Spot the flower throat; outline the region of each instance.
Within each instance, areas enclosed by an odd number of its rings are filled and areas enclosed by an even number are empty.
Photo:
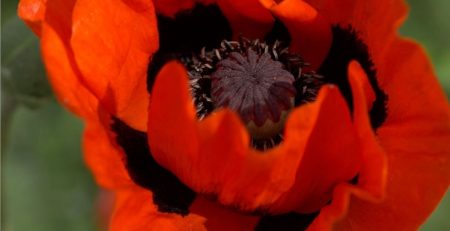
[[[191,56],[184,56],[180,59],[186,67],[189,74],[191,91],[197,111],[197,115],[200,120],[215,110],[226,107],[237,112],[246,126],[252,138],[251,142],[253,147],[263,150],[273,147],[283,140],[283,129],[286,118],[290,110],[296,106],[315,100],[318,91],[323,82],[321,76],[312,71],[304,72],[304,68],[309,65],[298,54],[290,53],[287,47],[277,40],[271,44],[256,40],[250,40],[242,37],[237,41],[230,41],[224,40],[220,43],[220,47],[210,50],[202,48],[200,52]]]

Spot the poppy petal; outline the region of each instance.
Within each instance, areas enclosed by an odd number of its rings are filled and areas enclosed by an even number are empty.
[[[134,187],[127,190],[122,190],[117,192],[117,198],[114,212],[110,226],[110,231],[121,231],[125,230],[134,231],[148,230],[155,231],[163,230],[172,231],[181,231],[185,230],[200,231],[206,231],[203,224],[205,219],[197,215],[192,214],[182,217],[184,216],[168,213],[158,213],[156,207],[152,202],[152,193],[149,191],[138,187]],[[134,214],[131,217],[130,214]]]
[[[153,6],[150,1],[123,1],[119,0],[109,1],[100,1],[78,0],[73,11],[73,21],[72,36],[70,41],[74,52],[74,56],[82,74],[81,78],[91,91],[96,95],[107,110],[126,122],[134,128],[142,131],[146,131],[146,125],[148,101],[148,94],[146,88],[146,76],[147,66],[151,56],[158,47],[158,36]]]
[[[387,164],[386,155],[379,144],[370,124],[369,115],[369,106],[375,99],[374,94],[368,82],[367,77],[363,69],[357,62],[353,61],[349,66],[349,78],[352,88],[354,105],[353,116],[355,127],[357,130],[362,152],[362,163],[356,186],[345,183],[339,184],[334,190],[332,203],[322,209],[318,217],[316,218],[308,229],[311,230],[332,230],[340,225],[347,227],[343,224],[337,224],[337,221],[343,219],[347,212],[352,213],[350,199],[352,194],[353,195],[364,201],[371,203],[378,203],[385,197],[385,188],[387,172]],[[365,229],[370,226],[364,226]]]
[[[70,35],[70,20],[65,19],[71,14],[73,4],[66,1],[52,1],[46,12],[46,17],[42,24],[41,48],[49,79],[59,101],[71,111],[87,120],[88,125],[84,135],[84,145],[85,161],[91,168],[98,183],[104,187],[111,188],[119,185],[132,184],[124,168],[123,161],[121,160],[117,150],[111,143],[106,135],[107,129],[102,126],[98,120],[98,113],[99,107],[97,98],[78,80],[79,73],[73,59],[68,42]]]
[[[288,29],[292,38],[290,49],[295,52],[299,53],[310,63],[313,70],[317,69],[325,58],[331,45],[332,37],[330,25],[325,19],[317,10],[303,0],[285,0],[279,3],[273,0],[260,0],[263,5],[273,13],[275,17],[279,18],[285,25]]]
[[[368,45],[369,50],[376,67],[384,63],[382,56],[390,42],[395,39],[399,27],[407,16],[407,8],[406,1],[366,1],[344,0],[305,0],[321,13],[327,20],[330,24],[338,24],[342,26],[350,26],[356,30],[364,42]]]
[[[18,14],[21,19],[25,21],[25,22],[32,30],[39,38],[41,35],[41,24],[44,19],[45,15],[46,4],[46,0],[22,0],[19,2],[18,9]]]
[[[96,219],[98,226],[99,230],[107,230],[111,220],[114,209],[115,202],[116,198],[115,197],[115,193],[112,191],[107,190],[103,189],[99,189],[97,195],[95,203],[95,209],[97,212]]]
[[[185,183],[201,192],[214,192],[216,186],[220,181],[225,182],[238,176],[233,173],[228,173],[234,169],[245,169],[239,166],[246,162],[245,153],[249,145],[248,135],[236,114],[227,110],[223,110],[215,115],[209,117],[198,126],[190,94],[187,87],[187,75],[182,65],[175,63],[168,63],[160,72],[154,86],[149,112],[149,143],[155,159],[163,166],[171,170]],[[228,138],[224,143],[219,141],[220,134],[232,130],[233,136],[227,135],[220,138],[221,139]],[[203,138],[202,149],[210,151],[213,147],[212,143],[221,147],[215,146],[214,151],[200,153],[199,144]],[[257,176],[255,167],[247,169],[253,172],[252,177]],[[268,159],[263,161],[266,167],[272,166]],[[227,171],[223,166],[234,166]],[[229,203],[231,198],[221,198]],[[291,172],[291,176],[295,175],[295,167]],[[231,200],[237,192],[232,192]],[[234,148],[233,152],[228,152],[230,148]],[[298,160],[286,163],[298,163]],[[202,173],[214,169],[207,174]],[[263,184],[266,181],[257,181]],[[284,181],[281,176],[279,180]],[[215,135],[212,139],[211,134]]]
[[[225,204],[239,204],[241,208],[248,210],[263,207],[274,213],[288,212],[294,210],[302,212],[312,212],[323,206],[331,198],[331,189],[338,182],[351,180],[356,174],[359,169],[359,151],[358,146],[355,142],[355,135],[351,125],[350,117],[346,109],[344,101],[337,88],[331,87],[324,87],[315,102],[297,109],[291,113],[286,124],[285,140],[277,147],[262,153],[248,148],[248,136],[238,135],[241,128],[239,121],[233,122],[234,118],[230,115],[227,120],[226,112],[222,113],[224,118],[219,120],[219,116],[210,118],[211,123],[207,125],[208,119],[204,121],[205,127],[213,128],[218,127],[212,132],[208,132],[211,138],[202,142],[202,149],[201,158],[209,157],[207,162],[197,168],[204,170],[203,174],[210,176],[209,182],[203,178],[207,182],[201,189],[207,189],[208,185],[212,185],[219,194],[219,200]],[[322,132],[322,126],[328,126],[326,130],[337,131],[328,135]],[[331,150],[337,146],[332,143],[341,145],[345,151],[341,149]],[[215,120],[221,126],[211,126]],[[337,134],[346,134],[342,140]],[[236,137],[226,141],[223,137]],[[321,174],[316,174],[318,169],[324,170]],[[319,158],[323,154],[328,158]],[[232,129],[233,125],[240,128]],[[331,114],[335,118],[329,118]],[[325,147],[324,143],[330,144]],[[234,157],[230,155],[237,153]]]
[[[81,84],[75,71],[73,59],[71,59],[70,50],[68,50],[59,34],[48,24],[44,23],[42,26],[42,33],[41,44],[42,54],[50,83],[59,101],[71,111],[76,114],[84,118],[90,118],[96,116],[97,106],[98,108],[98,100]]]
[[[368,224],[375,229],[399,229],[412,230],[417,229],[433,210],[444,194],[450,183],[450,148],[448,144],[450,140],[450,109],[448,102],[433,73],[432,67],[422,49],[414,42],[398,39],[390,46],[385,58],[386,66],[380,69],[380,81],[389,96],[388,108],[390,112],[386,122],[378,131],[379,140],[388,155],[388,168],[389,174],[387,185],[386,200],[379,204],[373,204],[359,200],[352,201],[347,220],[354,227],[367,227]]]
[[[386,199],[380,203],[374,203],[366,195],[353,193],[357,196],[349,202],[349,190],[342,190],[341,197],[337,197],[337,201],[348,203],[349,209],[347,217],[337,225],[357,229],[369,226],[375,230],[394,229],[414,230],[418,228],[435,207],[447,189],[450,182],[450,171],[449,148],[447,144],[450,140],[450,112],[447,101],[434,76],[431,66],[424,53],[416,43],[399,39],[390,45],[390,49],[385,58],[386,65],[380,68],[381,83],[389,96],[388,108],[389,114],[387,121],[378,131],[379,141],[386,151],[389,176],[386,183]]]
[[[103,127],[108,125],[109,123],[104,124],[97,120],[89,120],[83,135],[83,146],[84,158],[87,165],[93,173],[97,184],[105,188],[114,189],[128,187],[134,184],[131,180],[125,167],[123,155],[120,148],[111,140],[113,137],[107,133],[110,129]]]
[[[175,173],[183,182],[198,192],[209,194],[216,194],[221,203],[229,205],[237,205],[244,210],[251,210],[273,206],[282,195],[291,189],[305,148],[311,151],[310,157],[305,159],[303,174],[297,177],[311,178],[311,181],[303,181],[306,189],[311,183],[317,186],[312,190],[298,195],[297,191],[291,193],[288,198],[295,198],[298,205],[282,199],[275,212],[288,211],[302,204],[308,211],[316,209],[328,201],[331,194],[331,188],[336,182],[347,181],[354,177],[359,167],[358,152],[350,148],[354,146],[350,116],[346,109],[344,101],[337,88],[325,87],[319,96],[317,101],[293,111],[286,125],[285,141],[279,146],[264,153],[250,148],[248,133],[235,113],[225,109],[214,113],[201,122],[197,122],[191,96],[188,90],[187,73],[180,64],[172,63],[165,66],[159,75],[155,83],[149,111],[149,143],[155,159],[163,166]],[[314,158],[314,148],[329,139],[337,140],[347,148],[344,159],[340,150],[335,152],[335,157],[327,163]],[[317,125],[328,120],[332,121],[323,125],[335,124],[338,132],[333,137],[340,133],[351,134],[345,139],[336,139],[319,132],[313,133]],[[336,171],[325,172],[319,176],[314,175],[308,165],[320,168],[331,168]],[[327,115],[335,115],[336,119],[343,120],[338,123],[334,120],[330,120]],[[315,138],[317,143],[308,143],[312,132]],[[316,178],[324,180],[323,186],[314,183]],[[306,200],[313,195],[317,195],[309,205]]]
[[[235,39],[240,36],[244,36],[250,39],[263,38],[266,33],[270,30],[273,24],[274,19],[268,10],[264,8],[258,0],[243,1],[227,0],[217,0],[218,4],[230,23],[233,30]]]
[[[322,102],[315,127],[309,139],[300,165],[298,169],[296,181],[292,189],[281,198],[281,203],[287,211],[294,209],[301,213],[311,213],[317,211],[330,201],[334,186],[342,182],[349,182],[357,175],[360,170],[361,160],[361,148],[358,140],[357,133],[352,123],[350,114],[343,98],[338,90],[330,91],[330,95],[328,100]],[[306,115],[295,117],[296,120],[302,120]]]
[[[196,198],[196,199],[190,208],[190,212],[200,215],[206,219],[205,226],[208,230],[221,231],[227,231],[231,230],[236,231],[246,231],[253,230],[259,219],[259,217],[241,213],[241,212],[234,210],[230,208],[227,208],[212,200],[209,200],[200,196]]]
[[[361,65],[357,61],[352,61],[349,65],[348,70],[349,76],[349,80],[352,89],[354,106],[353,113],[354,123],[359,135],[360,142],[363,147],[363,158],[362,165],[358,180],[358,186],[369,193],[375,198],[381,199],[384,197],[387,172],[387,163],[386,154],[381,145],[377,141],[376,135],[372,128],[368,113],[370,110],[372,104],[375,100],[375,94]]]
[[[195,122],[196,120],[195,111],[188,88],[186,72],[183,66],[176,62],[172,61],[165,65],[159,73],[152,91],[151,102],[149,108],[149,114],[148,137],[151,150],[158,163],[166,167],[173,163],[176,166],[188,163],[186,159],[195,154],[198,150],[198,138],[196,132]],[[189,175],[187,171],[182,175]],[[176,130],[176,134],[172,133]]]
[[[74,1],[60,1],[56,0],[40,1],[22,0],[19,5],[18,10],[19,16],[26,21],[29,26],[41,37],[41,48],[45,66],[47,70],[49,80],[56,94],[59,101],[75,114],[85,118],[92,117],[95,113],[98,104],[97,100],[83,85],[78,79],[78,75],[71,51],[70,47],[67,42],[70,37],[70,16],[72,12]]]

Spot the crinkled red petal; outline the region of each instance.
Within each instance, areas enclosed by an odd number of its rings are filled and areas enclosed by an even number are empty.
[[[372,60],[377,68],[385,62],[382,56],[384,52],[388,49],[388,44],[396,38],[398,29],[406,17],[407,13],[407,7],[404,0],[380,1],[335,0],[305,0],[319,12],[331,24],[337,24],[345,27],[350,26],[357,31],[359,36],[368,46]]]
[[[40,37],[41,36],[42,24],[43,19],[44,20],[45,16],[46,4],[46,0],[21,0],[19,3],[18,10],[18,14],[21,19],[25,21],[27,25],[31,28],[36,35]]]
[[[366,75],[360,65],[356,62],[352,62],[349,67],[349,78],[352,88],[354,106],[353,115],[353,122],[358,134],[358,139],[360,140],[362,159],[361,169],[358,176],[357,185],[352,185],[345,183],[339,184],[334,190],[331,204],[321,209],[320,213],[309,228],[309,230],[333,230],[340,225],[338,221],[344,219],[349,209],[351,195],[372,203],[378,203],[384,199],[385,195],[385,189],[388,166],[385,153],[379,144],[370,124],[369,115],[369,106],[374,101],[374,96]],[[349,228],[343,225],[344,229]],[[366,226],[365,229],[371,226]]]
[[[345,103],[337,88],[324,87],[316,102],[301,107],[292,112],[286,124],[285,141],[277,147],[263,153],[249,147],[249,135],[236,114],[228,110],[222,110],[214,113],[201,122],[197,120],[188,87],[186,70],[179,64],[171,62],[162,69],[155,83],[149,111],[149,143],[154,157],[160,164],[173,172],[185,183],[199,193],[216,194],[221,203],[229,205],[237,205],[244,210],[251,210],[263,208],[279,212],[286,212],[295,209],[304,212],[314,211],[327,203],[331,196],[331,190],[336,183],[351,180],[359,169],[359,146],[355,143],[356,137]],[[337,133],[323,133],[324,127],[330,128]],[[328,160],[320,157],[328,154]],[[315,174],[320,170],[322,174]]]
[[[113,190],[128,187],[134,185],[125,167],[124,154],[121,148],[114,142],[115,136],[110,129],[110,124],[111,124],[109,116],[105,115],[96,120],[92,119],[87,121],[87,125],[83,135],[83,146],[84,158],[87,165],[93,173],[95,179],[98,185]]]
[[[435,77],[430,63],[421,48],[413,42],[397,39],[390,45],[385,57],[385,65],[380,68],[380,82],[389,96],[388,108],[389,115],[385,123],[378,131],[378,135],[380,142],[387,154],[388,162],[388,173],[386,190],[386,198],[381,204],[373,204],[363,200],[357,199],[351,202],[348,217],[343,221],[355,227],[371,227],[378,230],[387,229],[394,229],[415,230],[423,223],[436,206],[450,185],[450,148],[448,144],[450,140],[450,108],[448,102]]]
[[[47,6],[45,18],[41,25],[41,44],[42,54],[50,83],[57,96],[58,100],[70,110],[74,113],[84,118],[90,118],[95,117],[98,105],[98,100],[84,86],[79,80],[79,73],[73,59],[71,49],[67,42],[70,35],[70,21],[66,20],[64,14],[72,15],[71,14],[73,4],[67,1],[51,1],[52,5]]]
[[[205,227],[209,230],[216,231],[227,231],[231,230],[236,231],[246,231],[253,230],[259,219],[259,217],[241,213],[241,212],[223,206],[215,201],[203,198],[204,197],[198,196],[190,207],[191,214],[192,213],[200,215],[206,219],[205,223]]]
[[[155,231],[183,231],[187,230],[198,231],[206,231],[204,225],[205,219],[197,215],[191,214],[183,217],[183,216],[176,214],[158,212],[152,201],[152,193],[145,189],[137,187],[138,186],[125,190],[121,190],[116,193],[117,198],[114,212],[109,229],[111,231],[121,231],[125,230],[130,231],[140,231],[144,230]]]
[[[81,79],[90,90],[98,97],[102,104],[108,111],[124,121],[132,127],[142,131],[146,131],[148,99],[148,93],[146,89],[147,68],[150,57],[158,47],[158,35],[153,5],[150,1],[125,1],[120,0],[102,1],[78,0],[73,11],[72,33],[70,43],[73,49],[75,59],[81,73]]]
[[[278,3],[274,0],[261,0],[261,3],[274,14],[274,16],[280,19],[289,31],[292,39],[290,47],[290,51],[297,52],[309,63],[310,63],[313,70],[317,69],[325,58],[331,45],[332,39],[330,24],[323,15],[323,13],[314,8],[303,0],[285,0]]]

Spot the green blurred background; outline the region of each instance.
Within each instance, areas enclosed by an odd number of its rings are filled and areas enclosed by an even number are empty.
[[[1,16],[2,48],[1,53],[2,103],[1,107],[2,145],[2,207],[1,228],[6,231],[97,230],[98,226],[94,209],[97,189],[90,174],[83,163],[80,147],[80,139],[83,127],[81,122],[58,105],[51,93],[40,58],[37,39],[15,15],[17,0],[1,0]],[[409,0],[411,7],[410,17],[401,30],[402,34],[420,41],[427,49],[434,64],[440,80],[448,95],[450,95],[450,22],[448,15],[450,8],[450,0]],[[450,193],[447,193],[441,204],[421,230],[450,230]]]

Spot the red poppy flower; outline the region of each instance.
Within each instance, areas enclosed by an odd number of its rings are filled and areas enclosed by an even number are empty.
[[[438,84],[426,55],[416,43],[400,38],[396,33],[407,11],[402,0],[379,1],[333,0],[236,1],[228,0],[111,0],[107,1],[71,0],[21,0],[18,14],[41,39],[42,55],[53,87],[61,103],[85,120],[87,125],[83,143],[86,161],[100,186],[116,192],[115,210],[110,225],[111,230],[324,230],[338,229],[409,230],[417,229],[430,213],[448,188],[450,181],[450,112],[447,101]]]

